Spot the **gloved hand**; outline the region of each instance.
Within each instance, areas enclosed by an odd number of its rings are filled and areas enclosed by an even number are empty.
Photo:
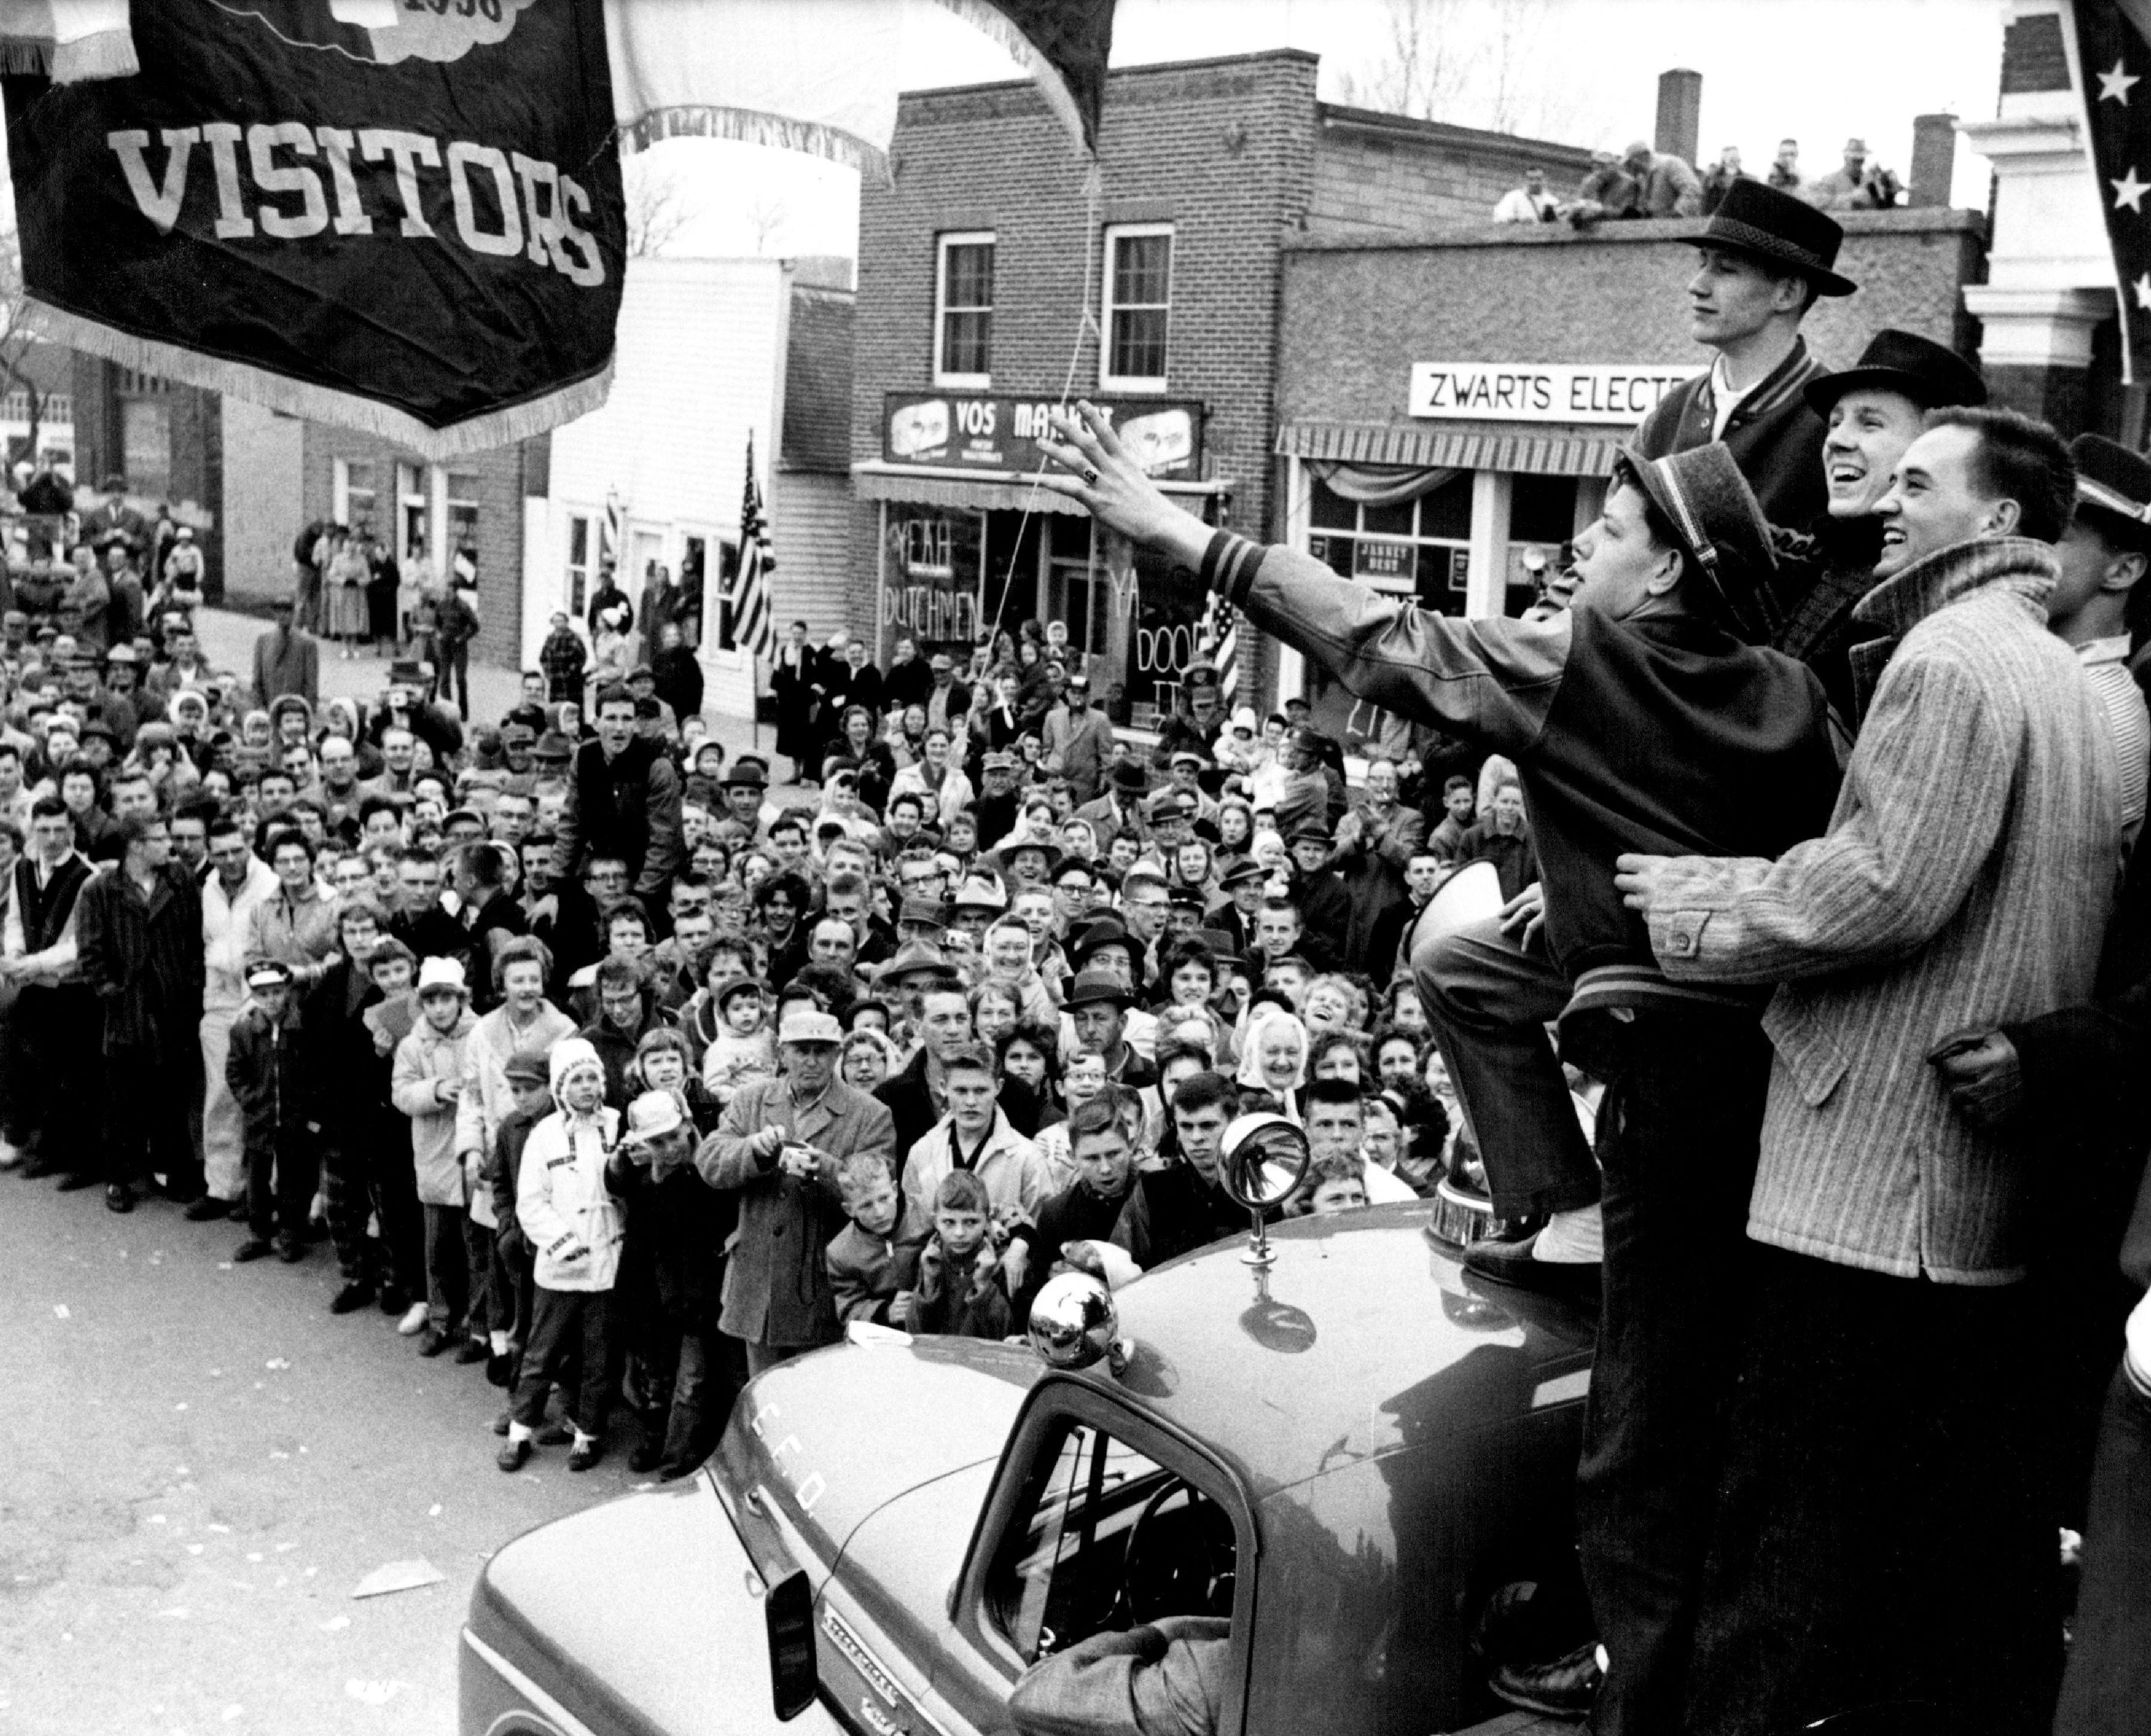
[[[1956,1111],[1973,1126],[1988,1134],[2002,1131],[2016,1118],[2023,1107],[2023,1082],[2020,1056],[2006,1035],[1998,1030],[1967,1030],[1949,1034],[1927,1053]]]

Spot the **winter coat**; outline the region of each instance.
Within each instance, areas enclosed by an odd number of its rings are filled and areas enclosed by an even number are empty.
[[[773,1035],[766,1028],[742,1037],[723,1026],[704,1050],[701,1061],[701,1083],[722,1104],[744,1085],[773,1079],[777,1073],[777,1057]]]
[[[439,1093],[442,1082],[462,1080],[464,1047],[478,1021],[465,1008],[451,1033],[440,1033],[422,1013],[416,1025],[397,1045],[392,1078],[392,1099],[396,1107],[411,1119],[411,1136],[418,1197],[423,1203],[463,1208],[468,1203],[467,1181],[457,1150],[457,1103]]]
[[[634,1267],[660,1319],[671,1327],[692,1331],[715,1330],[721,1305],[726,1248],[737,1227],[738,1195],[711,1187],[689,1163],[676,1167],[660,1180],[652,1180],[649,1167],[615,1160],[616,1187],[625,1202],[626,1246],[623,1265]]]
[[[1013,1220],[1035,1221],[1036,1212],[1056,1190],[1053,1177],[1033,1142],[1015,1132],[997,1105],[992,1129],[969,1165],[985,1187],[993,1212]],[[954,1168],[953,1121],[944,1117],[911,1149],[908,1156],[902,1184],[906,1198],[924,1219],[930,1219],[939,1184]]]
[[[543,1000],[530,1026],[519,1032],[511,1026],[504,1007],[477,1017],[463,1052],[462,1091],[456,1107],[456,1144],[465,1172],[465,1184],[473,1221],[486,1227],[497,1227],[491,1192],[481,1184],[481,1172],[501,1123],[514,1111],[514,1098],[504,1069],[517,1050],[526,1046],[549,1051],[554,1042],[574,1031],[573,1021]]]
[[[147,898],[123,867],[89,881],[76,900],[75,925],[82,978],[95,989],[104,1006],[104,1040],[107,1052],[121,1047],[170,1057],[194,1051],[202,1010],[204,965],[200,893],[192,878],[175,865],[160,871]]]
[[[726,1106],[717,1132],[702,1142],[694,1166],[711,1187],[734,1192],[739,1199],[739,1223],[731,1240],[723,1288],[722,1331],[748,1342],[777,1347],[811,1346],[832,1341],[838,1331],[826,1263],[828,1240],[844,1224],[835,1184],[839,1162],[855,1151],[871,1151],[893,1164],[894,1127],[884,1105],[838,1080],[811,1105],[795,1104],[787,1079],[747,1086]],[[776,1156],[751,1150],[752,1136],[773,1125],[793,1141],[813,1145],[828,1156],[818,1174],[802,1180],[782,1172]]]
[[[945,1253],[937,1237],[921,1250],[919,1278],[911,1310],[910,1330],[915,1333],[997,1339],[1008,1335],[1014,1318],[1000,1268],[995,1268],[979,1283],[977,1271],[981,1248],[959,1258]]]
[[[534,1255],[534,1277],[540,1288],[570,1292],[602,1292],[612,1289],[619,1266],[625,1220],[606,1172],[619,1123],[617,1112],[602,1107],[587,1121],[558,1110],[536,1123],[524,1149],[517,1188],[516,1219],[523,1237]]]
[[[932,1232],[930,1226],[910,1201],[900,1199],[898,1218],[887,1236],[870,1235],[854,1221],[828,1243],[826,1260],[838,1316],[842,1322],[862,1319],[889,1325],[888,1306],[898,1291],[917,1288],[919,1252]]]
[[[646,899],[664,893],[686,858],[681,842],[681,785],[676,768],[654,742],[638,736],[609,760],[600,741],[589,741],[578,751],[568,785],[568,800],[556,829],[554,875],[563,880],[574,878],[593,855],[615,856],[625,862],[634,892]]]
[[[248,1000],[245,979],[254,911],[278,895],[281,883],[266,863],[249,854],[246,879],[236,897],[226,895],[220,876],[213,871],[201,884],[205,973],[204,1000],[205,1008],[218,1010],[235,1010]]]
[[[309,1115],[305,1086],[300,1014],[294,1004],[281,1020],[272,1020],[262,1006],[250,1002],[236,1018],[230,1032],[225,1081],[242,1115],[245,1150],[251,1152],[278,1149],[304,1131]]]

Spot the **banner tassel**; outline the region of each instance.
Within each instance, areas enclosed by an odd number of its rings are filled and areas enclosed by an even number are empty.
[[[611,357],[600,372],[539,396],[440,429],[377,400],[309,383],[221,357],[130,334],[27,297],[24,305],[30,326],[40,337],[104,357],[126,368],[238,397],[288,414],[360,430],[397,442],[428,463],[438,463],[529,438],[603,407],[614,372]]]

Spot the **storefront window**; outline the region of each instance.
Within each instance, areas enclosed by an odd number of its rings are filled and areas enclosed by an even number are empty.
[[[468,554],[474,561],[479,549],[479,506],[478,498],[481,478],[474,474],[449,472],[447,478],[447,542],[450,557]]]
[[[1543,559],[1546,572],[1559,569],[1575,531],[1578,503],[1578,478],[1567,476],[1519,474],[1513,478],[1505,614],[1518,616],[1537,599],[1538,582],[1531,573],[1530,559],[1534,554]]]
[[[902,634],[919,640],[922,654],[946,650],[961,664],[967,657],[982,624],[979,609],[983,578],[981,521],[979,514],[890,505],[887,514],[887,579],[881,600],[881,642],[885,650]]]
[[[1355,501],[1318,478],[1311,482],[1309,552],[1336,572],[1388,594],[1415,598],[1424,609],[1445,615],[1462,615],[1465,607],[1472,505],[1472,477],[1465,471],[1435,480],[1435,486],[1411,499]],[[1379,734],[1384,721],[1376,708],[1356,698],[1321,671],[1309,665],[1305,691],[1315,726],[1349,745],[1362,744]],[[1399,474],[1393,488],[1377,488],[1381,477],[1355,478],[1359,491],[1386,494],[1412,484],[1412,479]]]
[[[356,534],[371,534],[374,525],[377,499],[375,465],[369,462],[350,461],[344,464],[344,499],[341,521]]]

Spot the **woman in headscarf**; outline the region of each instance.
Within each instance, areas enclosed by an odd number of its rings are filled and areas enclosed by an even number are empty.
[[[1243,1109],[1263,1106],[1250,1100],[1258,1094],[1296,1123],[1303,1119],[1298,1095],[1307,1083],[1309,1041],[1306,1028],[1296,1015],[1266,1003],[1251,1016],[1241,1047],[1241,1060],[1236,1080],[1243,1091]]]

